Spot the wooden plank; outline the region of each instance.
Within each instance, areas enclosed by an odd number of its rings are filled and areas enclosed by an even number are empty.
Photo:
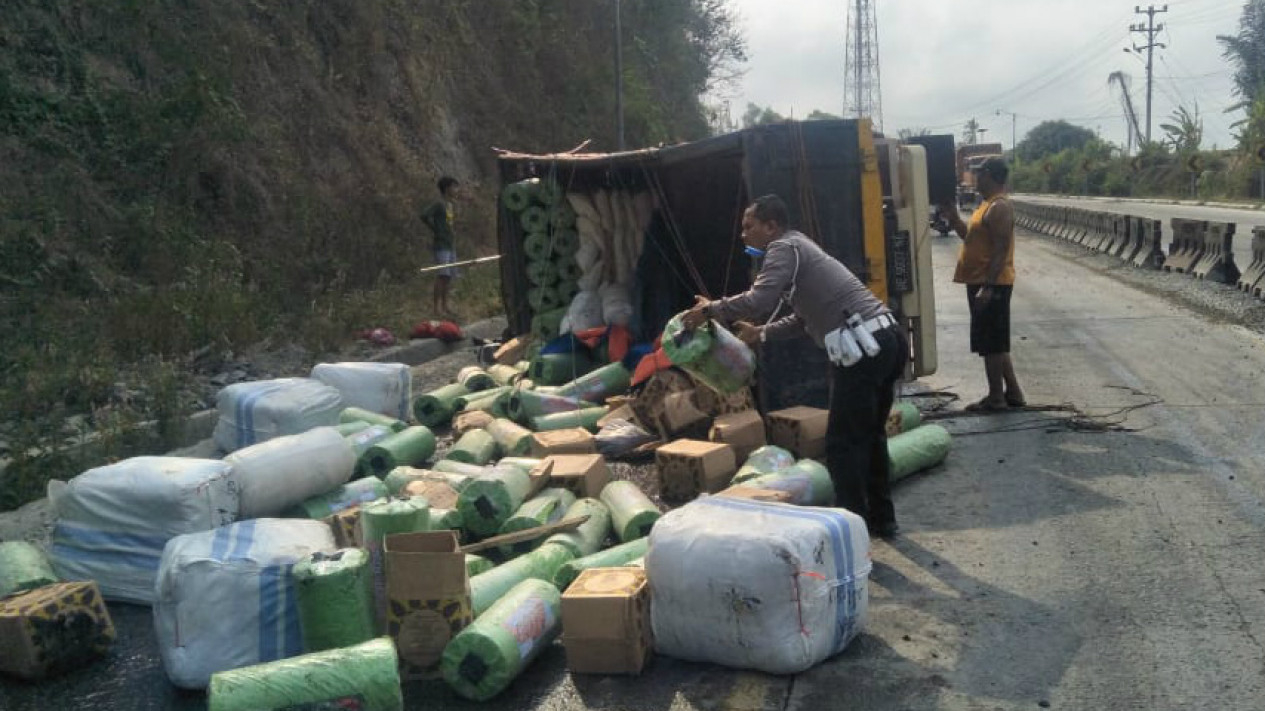
[[[496,536],[460,548],[461,553],[474,553],[498,547],[535,539],[550,534],[574,530],[589,520],[589,514],[562,520],[554,523]]]

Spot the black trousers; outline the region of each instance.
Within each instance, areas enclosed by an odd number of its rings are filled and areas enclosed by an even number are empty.
[[[890,463],[887,451],[886,424],[894,399],[894,386],[901,376],[909,356],[908,341],[901,328],[897,326],[880,330],[873,335],[881,348],[879,355],[864,358],[850,367],[833,366],[831,401],[827,438],[827,464],[835,489],[837,505],[862,516],[872,530],[882,524],[895,522],[895,513],[890,491]]]

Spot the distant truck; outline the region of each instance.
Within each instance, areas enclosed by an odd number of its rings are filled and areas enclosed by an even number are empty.
[[[1002,157],[1003,153],[1002,143],[978,143],[957,146],[956,159],[958,178],[958,202],[960,206],[974,203],[978,197],[973,170],[985,160],[992,157]]]

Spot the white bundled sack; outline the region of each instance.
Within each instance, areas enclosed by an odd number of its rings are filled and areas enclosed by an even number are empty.
[[[154,609],[155,630],[164,667],[172,684],[189,689],[206,688],[213,673],[303,654],[296,596],[291,574],[293,564],[314,552],[333,552],[336,548],[330,527],[323,522],[299,519],[263,519],[244,521],[211,531],[174,537],[166,547],[157,576]]]
[[[339,412],[344,408],[342,396],[337,389],[315,380],[306,378],[286,378],[273,380],[238,383],[222,389],[217,396],[219,418],[213,436],[216,444],[224,453],[284,435],[297,434],[318,426],[337,424]]]
[[[603,326],[601,296],[595,291],[580,291],[574,297],[559,329],[563,333],[582,331]]]
[[[337,389],[342,397],[344,407],[357,407],[407,421],[410,413],[412,386],[411,370],[408,365],[400,363],[342,362],[317,364],[311,371],[312,378]]]
[[[245,519],[276,515],[308,498],[324,494],[345,483],[352,477],[357,457],[352,444],[333,427],[319,427],[300,434],[281,437],[242,449],[227,456],[224,460],[232,465],[240,490],[240,518]]]
[[[633,315],[632,301],[628,287],[621,284],[611,284],[600,288],[602,316],[603,322],[607,325],[627,326]]]
[[[691,503],[659,518],[651,532],[645,565],[653,596],[652,623],[656,651],[672,657],[781,674],[801,673],[844,649],[863,627],[868,607],[867,579],[871,568],[868,533],[862,517],[842,509],[806,507],[712,496]]]
[[[104,599],[150,605],[153,601],[155,579],[165,544],[177,535],[209,530],[235,522],[239,516],[239,487],[229,463],[218,460],[171,457],[135,457],[115,464],[91,469],[66,482],[50,481],[48,492],[57,520],[53,533],[50,559],[59,576],[67,580],[96,580]]]

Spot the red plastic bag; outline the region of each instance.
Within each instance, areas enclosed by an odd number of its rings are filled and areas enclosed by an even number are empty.
[[[463,339],[464,335],[461,329],[455,322],[449,321],[441,321],[434,328],[434,337],[446,343],[452,343]]]
[[[414,339],[433,338],[435,335],[433,331],[438,322],[430,321],[421,321],[414,325],[410,333],[410,338]]]

